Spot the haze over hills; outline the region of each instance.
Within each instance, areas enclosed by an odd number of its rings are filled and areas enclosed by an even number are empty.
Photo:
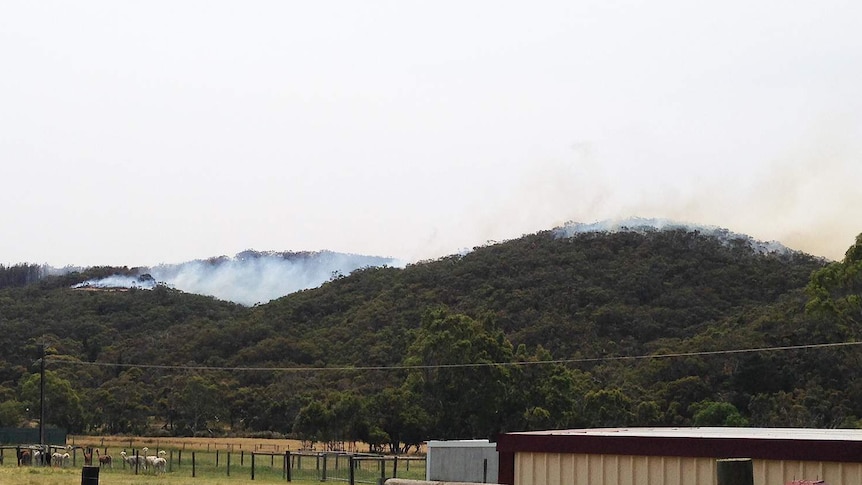
[[[76,287],[118,287],[150,289],[161,284],[190,293],[205,295],[249,306],[266,302],[294,292],[317,287],[328,280],[349,274],[355,270],[364,267],[403,266],[402,262],[392,258],[340,253],[328,251],[306,252],[263,252],[248,250],[231,257],[223,256],[174,264],[164,264],[153,267],[135,268],[130,275],[113,275],[80,283]]]
[[[348,254],[329,251],[301,252],[282,252],[246,250],[232,257],[223,256],[149,267],[134,268],[130,274],[109,276],[80,283],[78,287],[117,287],[150,289],[159,283],[187,292],[210,296],[248,306],[267,302],[294,292],[317,287],[333,278],[347,275],[362,267],[404,267],[406,262],[391,258],[375,256]],[[637,232],[682,229],[715,237],[726,243],[741,241],[759,253],[792,251],[777,241],[764,242],[719,227],[686,223],[665,219],[633,217],[619,220],[609,220],[591,223],[570,222],[553,229],[557,237],[570,237],[577,233],[630,231]]]
[[[44,342],[51,348],[50,370],[76,392],[81,406],[53,419],[72,430],[103,430],[114,433],[145,433],[153,423],[173,421],[174,427],[160,433],[193,435],[203,430],[201,418],[189,411],[208,392],[214,407],[206,425],[227,431],[292,433],[297,436],[320,436],[320,430],[304,426],[312,412],[352,408],[350,415],[365,416],[368,430],[379,429],[380,442],[405,443],[420,440],[489,437],[502,430],[638,425],[724,425],[746,421],[757,426],[862,426],[859,371],[854,367],[858,329],[857,263],[862,257],[862,237],[843,262],[833,263],[792,250],[761,251],[744,236],[675,228],[656,229],[637,220],[636,229],[587,231],[583,225],[570,224],[573,233],[547,230],[437,259],[396,267],[366,267],[252,308],[155,284],[150,291],[81,291],[69,288],[87,279],[103,279],[119,272],[143,284],[157,280],[123,268],[99,267],[39,280],[21,279],[21,271],[40,267],[17,267],[0,271],[8,282],[0,288],[0,346],[6,350],[0,370],[0,396],[20,396],[13,410],[0,408],[0,423],[24,420],[33,395],[35,343]],[[143,407],[129,416],[128,401],[114,398],[130,392]],[[401,414],[424,417],[406,430]],[[728,411],[706,421],[704,408]],[[427,369],[451,364],[469,364],[463,368]],[[261,259],[259,252],[238,259]]]
[[[405,262],[392,258],[340,253],[329,251],[301,252],[283,252],[246,250],[232,257],[222,256],[173,264],[134,268],[130,274],[109,276],[104,278],[85,281],[75,286],[102,288],[117,287],[151,289],[160,283],[186,292],[210,296],[248,306],[267,302],[294,292],[317,287],[331,279],[349,274],[359,268],[384,266],[403,267]],[[725,243],[742,240],[758,253],[785,252],[792,250],[777,242],[763,242],[723,228],[678,222],[666,219],[644,218],[629,218],[589,223],[570,222],[553,230],[557,237],[570,237],[577,233],[630,231],[636,232],[684,229],[715,237]]]

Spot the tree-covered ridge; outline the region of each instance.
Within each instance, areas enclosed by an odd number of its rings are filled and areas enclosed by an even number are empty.
[[[427,439],[487,437],[501,431],[580,426],[746,424],[772,426],[856,426],[862,413],[862,389],[854,346],[725,354],[713,351],[783,347],[854,340],[859,329],[858,257],[830,264],[800,253],[759,254],[744,240],[726,242],[694,231],[677,230],[649,232],[584,233],[563,239],[548,231],[403,268],[367,268],[263,305],[248,308],[159,286],[155,290],[103,291],[73,290],[74,276],[0,289],[0,342],[7,351],[0,366],[0,426],[34,418],[32,391],[39,343],[47,343],[50,353],[48,383],[63,409],[48,419],[76,431],[191,433],[226,432],[291,434],[309,440],[361,439],[392,450]],[[647,355],[675,355],[667,358],[630,358]]]

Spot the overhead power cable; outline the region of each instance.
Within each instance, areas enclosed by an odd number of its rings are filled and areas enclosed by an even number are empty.
[[[500,362],[485,362],[449,364],[380,366],[301,367],[242,367],[187,365],[168,365],[100,362],[90,362],[62,359],[51,356],[45,357],[48,362],[56,364],[109,367],[201,371],[262,372],[303,372],[417,370],[506,366],[526,366],[556,364],[572,364],[617,361],[628,361],[685,357],[756,353],[847,347],[862,345],[862,342],[847,342],[829,343],[723,350],[682,352],[662,354],[650,354],[634,356],[605,356],[589,358],[543,360],[539,361]]]

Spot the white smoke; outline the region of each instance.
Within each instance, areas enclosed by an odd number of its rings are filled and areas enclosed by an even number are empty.
[[[724,243],[728,243],[742,239],[758,254],[778,253],[783,254],[794,251],[776,241],[759,241],[747,235],[736,233],[721,227],[680,222],[661,218],[647,218],[631,217],[631,218],[607,220],[588,223],[569,222],[562,226],[554,229],[555,236],[565,238],[579,233],[602,232],[607,232],[611,233],[628,231],[642,233],[650,231],[676,230],[697,231],[702,234],[716,238]]]
[[[396,259],[330,252],[284,253],[245,251],[231,258],[223,257],[138,269],[142,273],[148,273],[144,277],[130,277],[115,275],[103,279],[81,283],[76,287],[119,288],[142,288],[149,289],[161,284],[189,293],[206,295],[249,306],[270,301],[294,292],[317,287],[334,278],[347,275],[359,268],[386,266],[404,267],[404,263]]]
[[[157,283],[151,276],[147,275],[138,276],[112,275],[101,279],[90,280],[74,285],[73,288],[125,288],[154,289]]]

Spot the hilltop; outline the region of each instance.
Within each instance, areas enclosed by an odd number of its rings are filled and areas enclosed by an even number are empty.
[[[151,290],[133,288],[125,292],[79,292],[70,288],[78,282],[113,275],[109,269],[49,277],[0,291],[0,345],[7,350],[0,375],[0,393],[9,403],[0,424],[19,418],[31,400],[36,343],[50,346],[49,377],[65,392],[63,414],[51,418],[70,429],[120,433],[196,434],[205,430],[281,434],[320,440],[354,436],[392,446],[424,439],[487,437],[502,430],[581,426],[719,424],[742,421],[755,425],[848,426],[862,416],[859,373],[848,358],[851,347],[804,351],[805,345],[851,341],[858,329],[833,313],[843,307],[830,302],[843,294],[833,281],[816,275],[840,270],[847,262],[831,263],[793,250],[762,250],[746,237],[722,237],[684,228],[575,232],[546,231],[430,261],[404,265],[358,268],[348,275],[334,275],[320,285],[251,308],[158,285]],[[723,353],[719,351],[795,346],[799,351]],[[673,358],[642,358],[649,355],[679,355]]]

